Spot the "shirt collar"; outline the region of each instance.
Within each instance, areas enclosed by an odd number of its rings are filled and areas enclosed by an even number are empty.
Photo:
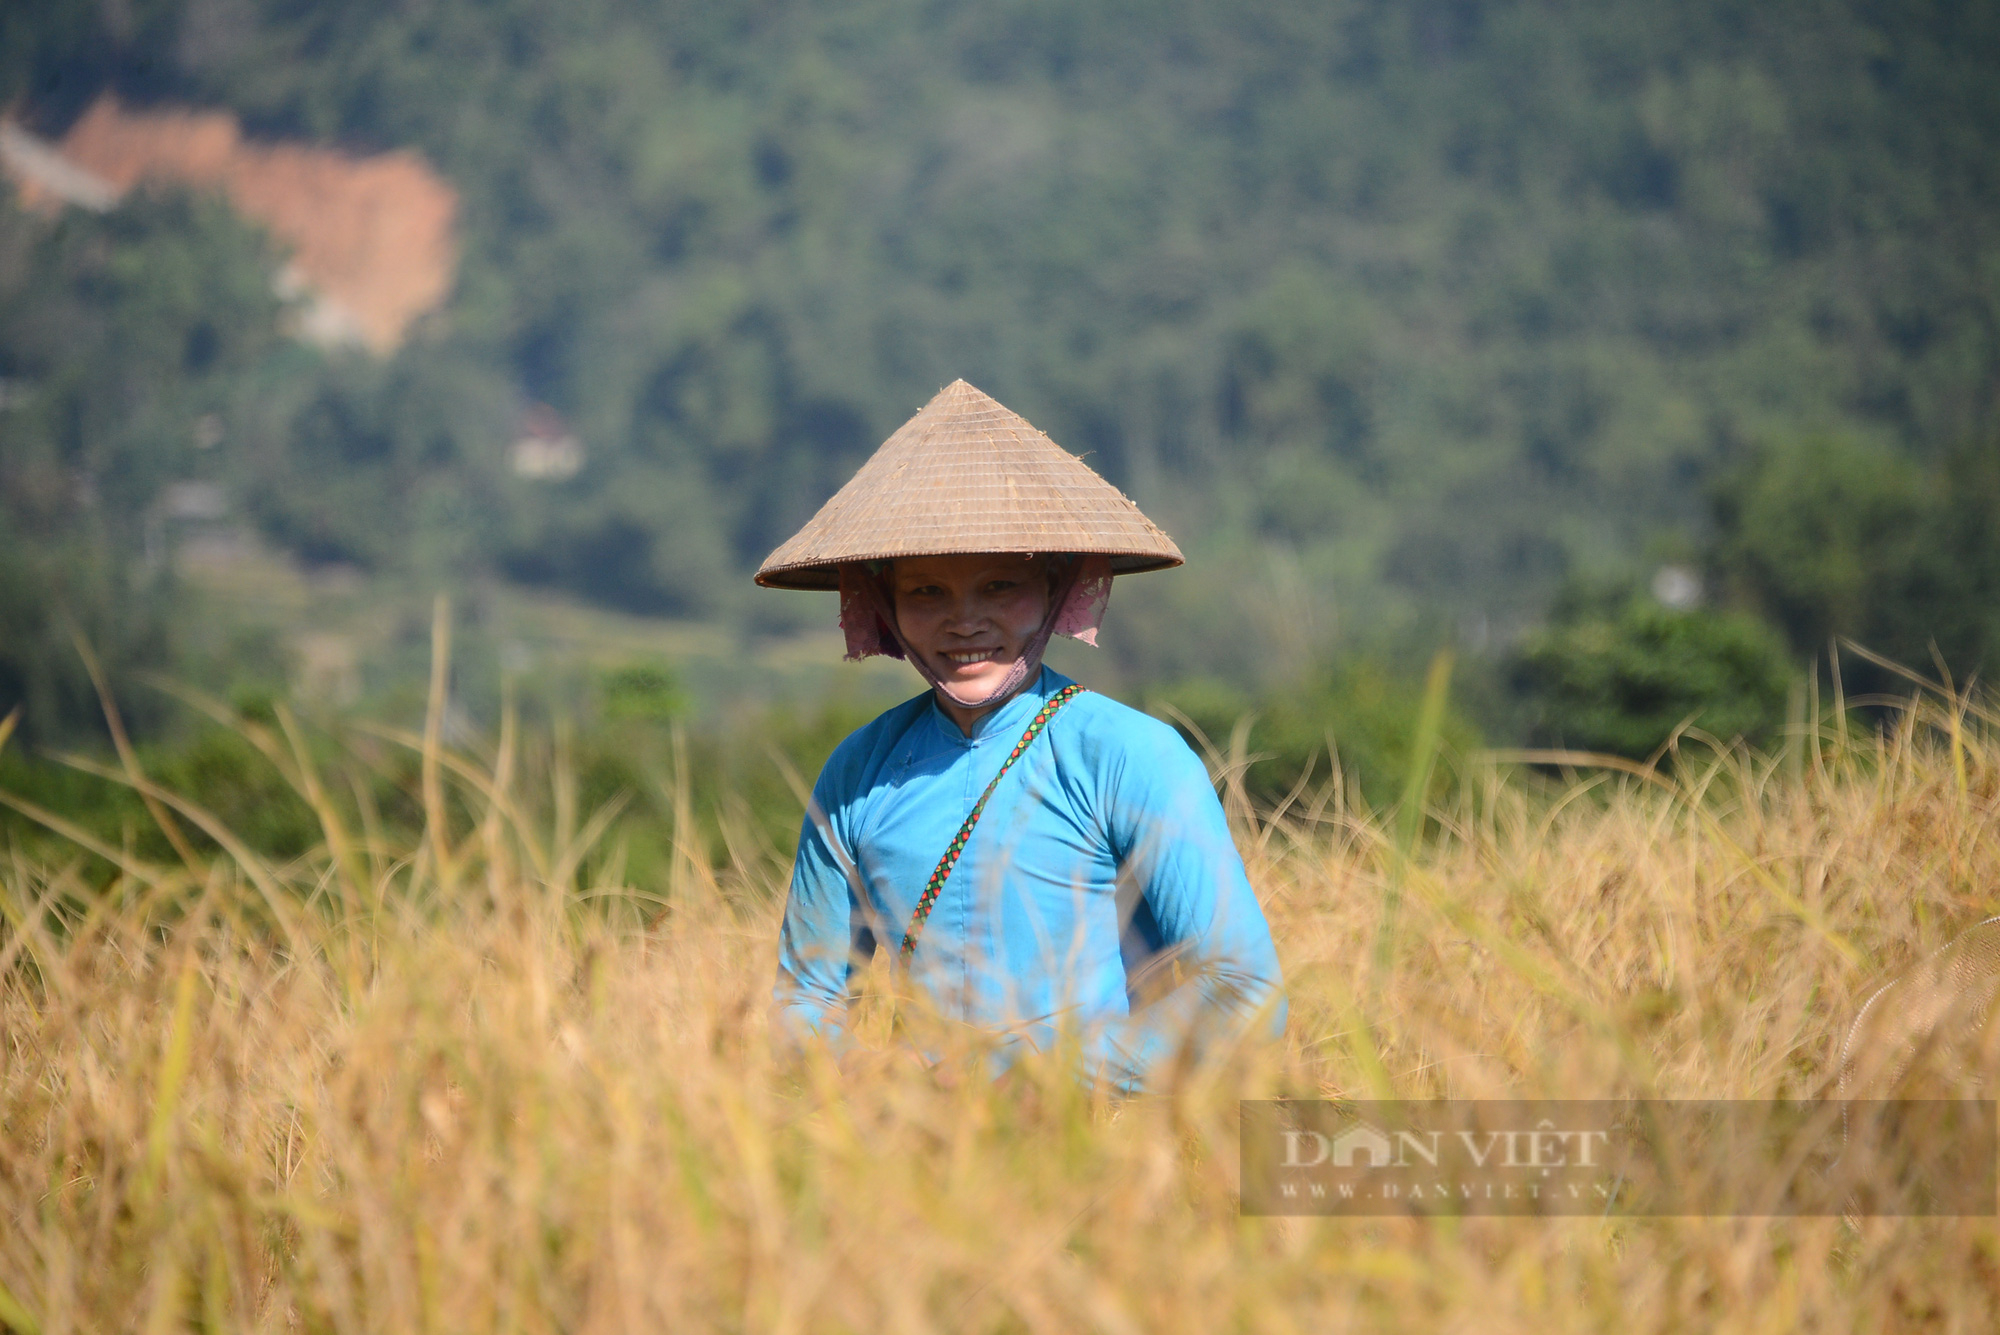
[[[977,721],[970,736],[964,734],[938,703],[935,691],[928,692],[934,723],[945,737],[968,747],[982,743],[996,735],[1019,735],[1035,712],[1055,693],[1070,681],[1044,664],[1036,675],[1013,696]]]

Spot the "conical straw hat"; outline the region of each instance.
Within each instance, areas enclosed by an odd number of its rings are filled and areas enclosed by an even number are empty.
[[[1154,570],[1183,564],[1179,548],[1123,494],[1017,414],[961,379],[944,388],[894,434],[795,536],[771,553],[755,577],[760,586],[800,589],[837,588],[839,563],[922,555],[985,552],[1108,554],[1114,574]]]

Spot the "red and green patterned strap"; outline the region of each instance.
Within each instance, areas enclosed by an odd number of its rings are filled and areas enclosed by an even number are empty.
[[[1057,712],[1073,698],[1087,688],[1073,682],[1051,696],[1029,724],[1019,741],[986,788],[957,832],[929,880],[915,908],[901,943],[900,958],[907,962],[944,885],[950,876],[988,801],[1011,766],[1020,758]]]

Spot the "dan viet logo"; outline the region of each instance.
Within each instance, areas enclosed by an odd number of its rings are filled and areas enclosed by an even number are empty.
[[[1371,1214],[1412,1212],[1614,1214],[1995,1214],[1995,1104],[1989,1102],[1683,1101],[1454,1101],[1372,1104],[1290,1099],[1242,1104],[1242,1209],[1245,1214]]]
[[[1345,1169],[1439,1167],[1447,1153],[1461,1154],[1473,1168],[1525,1168],[1547,1172],[1561,1167],[1597,1167],[1593,1152],[1609,1145],[1610,1131],[1603,1129],[1559,1129],[1545,1118],[1529,1130],[1456,1131],[1449,1145],[1441,1131],[1387,1133],[1364,1122],[1329,1137],[1318,1131],[1291,1129],[1284,1131],[1286,1168],[1310,1168],[1325,1165]]]
[[[1361,1120],[1334,1132],[1296,1126],[1280,1129],[1282,1149],[1275,1186],[1280,1200],[1405,1203],[1540,1200],[1545,1193],[1604,1206],[1618,1186],[1602,1159],[1613,1134],[1606,1127],[1561,1127],[1547,1117],[1527,1127],[1389,1129]]]

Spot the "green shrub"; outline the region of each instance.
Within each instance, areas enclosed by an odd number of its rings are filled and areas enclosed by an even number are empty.
[[[636,721],[665,722],[682,716],[689,706],[686,693],[677,675],[671,668],[656,664],[635,664],[604,673],[599,682],[602,717],[608,722]]]
[[[1833,637],[1848,637],[1893,660],[1928,670],[1938,658],[1961,680],[1989,667],[2000,655],[2000,441],[1989,438],[1959,448],[1928,469],[1902,454],[1841,437],[1806,435],[1773,443],[1717,488],[1711,503],[1717,527],[1709,562],[1727,592],[1770,616],[1802,654],[1823,651]],[[1887,689],[1891,678],[1858,662],[1849,671],[1850,684]]]
[[[1762,740],[1782,722],[1792,670],[1777,632],[1749,615],[1697,609],[1676,610],[1636,596],[1614,609],[1575,611],[1522,644],[1511,661],[1511,684],[1528,705],[1532,737],[1537,743],[1644,758],[1660,750],[1678,728],[1689,724],[1722,739]]]
[[[1225,747],[1239,719],[1251,718],[1247,748],[1255,758],[1245,773],[1245,786],[1253,798],[1266,803],[1282,799],[1311,768],[1316,776],[1329,775],[1328,756],[1337,755],[1344,773],[1369,804],[1380,808],[1397,800],[1408,777],[1423,694],[1423,673],[1403,670],[1365,656],[1326,667],[1302,685],[1252,695],[1212,681],[1189,681],[1163,691],[1150,702],[1155,712],[1172,719],[1177,711],[1218,749]],[[1479,730],[1456,708],[1448,708],[1441,730],[1441,748],[1447,756],[1462,755],[1480,746]],[[1449,765],[1433,776],[1433,791],[1450,782]]]
[[[1831,635],[1865,636],[1876,625],[1885,590],[1902,582],[1926,539],[1924,521],[1930,508],[1920,472],[1905,456],[1838,436],[1808,435],[1770,445],[1717,488],[1712,504],[1717,531],[1712,560],[1730,591],[1763,610],[1800,649],[1822,649]]]
[[[317,817],[288,781],[240,733],[220,727],[204,729],[185,745],[155,752],[146,760],[149,777],[168,790],[191,798],[215,816],[250,847],[271,857],[290,858],[302,855],[321,841],[322,831]],[[190,838],[205,844],[207,838],[190,829]]]

